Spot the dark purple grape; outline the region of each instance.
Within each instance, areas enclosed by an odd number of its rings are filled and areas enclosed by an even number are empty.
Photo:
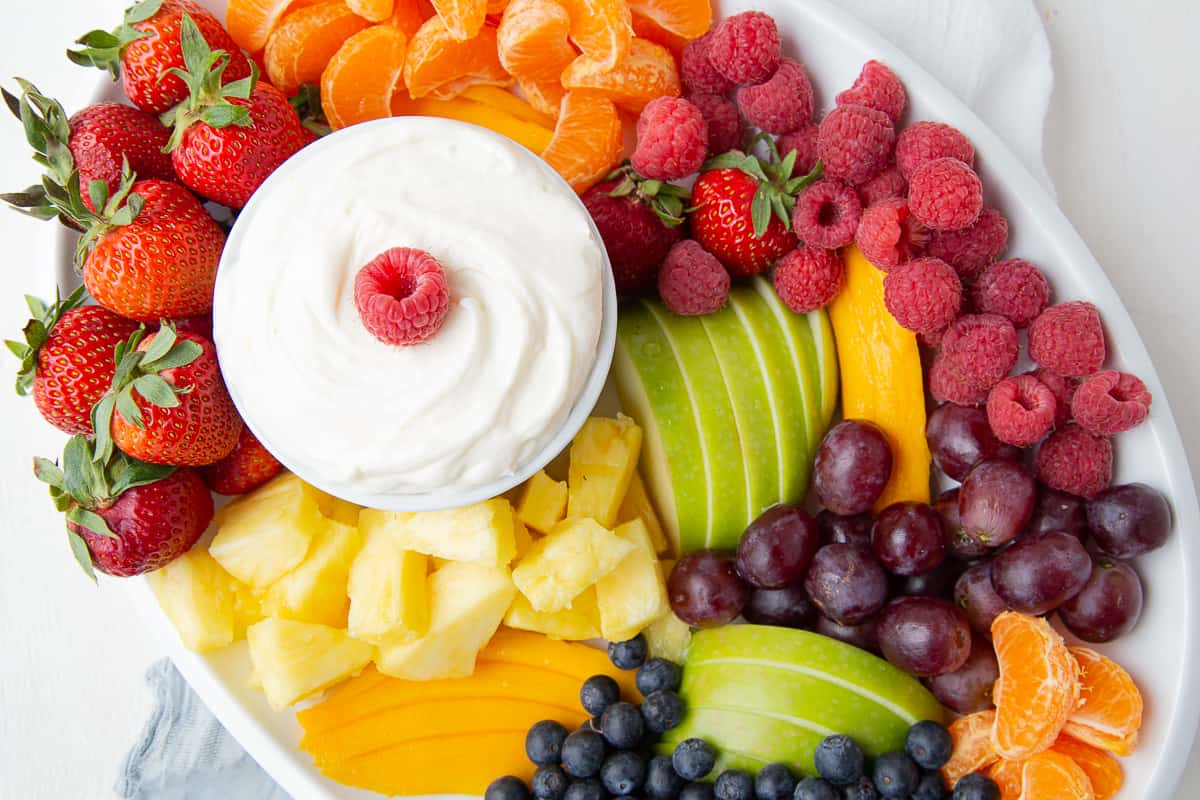
[[[743,616],[750,623],[802,629],[812,628],[819,612],[808,596],[801,581],[782,588],[776,589],[751,589],[748,602],[743,610]]]
[[[736,554],[736,567],[740,576],[752,586],[769,589],[781,588],[802,579],[819,545],[819,535],[814,519],[799,506],[780,504],[767,509],[747,527],[740,540]]]
[[[954,588],[954,601],[964,612],[972,629],[991,641],[991,625],[996,616],[1009,609],[1007,604],[996,592],[992,583],[990,562],[984,562],[972,566],[959,577]]]
[[[1050,612],[1078,593],[1088,581],[1092,571],[1091,559],[1082,543],[1072,535],[1056,531],[1023,538],[995,556],[991,564],[991,580],[996,593],[1011,609],[1025,614],[1040,615]]]
[[[879,497],[891,476],[893,461],[893,454],[885,433],[874,423],[858,420],[846,420],[831,428],[821,442],[815,460],[813,474],[814,488],[824,507],[840,515],[855,515],[868,511]]]
[[[872,532],[872,549],[876,556],[888,571],[898,575],[911,576],[929,572],[941,564],[945,557],[945,546],[940,516],[927,504],[914,502],[898,502],[887,507],[880,513]]]
[[[828,510],[823,510],[816,516],[816,521],[821,538],[821,544],[836,543],[848,543],[870,548],[871,542],[871,533],[874,523],[874,518],[870,513],[866,513],[850,516],[840,516]]]
[[[1031,473],[1020,463],[1004,459],[992,459],[980,463],[971,469],[964,480],[958,497],[960,521],[966,536],[991,548],[997,548],[1015,539],[1022,531],[1032,515],[1036,493],[1036,483]]]
[[[947,552],[950,556],[966,561],[974,560],[988,554],[991,550],[988,546],[968,536],[963,529],[959,513],[959,488],[954,488],[942,493],[935,501],[933,506],[942,519],[942,528]]]
[[[893,593],[900,595],[920,595],[925,596],[948,597],[951,593],[956,581],[963,572],[965,565],[954,559],[947,558],[937,567],[929,572],[918,575],[898,577],[892,581]]]
[[[696,627],[715,627],[729,623],[741,613],[748,599],[749,589],[738,575],[731,554],[709,550],[702,550],[683,556],[674,566],[667,582],[668,595],[672,609],[681,620]]]
[[[818,618],[816,625],[816,632],[867,651],[875,653],[879,652],[877,633],[877,622],[875,617],[870,617],[856,625],[843,625],[821,614]]]
[[[999,676],[998,662],[990,642],[979,635],[973,635],[971,643],[970,652],[965,662],[955,671],[928,678],[924,682],[938,701],[958,713],[967,714],[988,709],[995,705],[992,694],[994,684]]]
[[[883,568],[868,549],[849,544],[833,543],[820,548],[816,554],[803,583],[809,596],[822,613],[842,624],[857,624],[882,608],[888,597],[887,578]]]
[[[947,475],[957,481],[962,481],[970,470],[983,460],[995,458],[1016,458],[1018,450],[999,441],[995,436],[988,422],[986,413],[982,408],[966,407],[948,403],[940,406],[930,415],[926,428],[926,434],[934,462]]]
[[[1165,543],[1171,527],[1171,509],[1166,499],[1160,492],[1144,484],[1134,483],[1108,488],[1087,504],[1087,520],[1094,542],[1103,553],[1119,559],[1129,559],[1159,548]]]
[[[1069,533],[1083,540],[1087,532],[1086,505],[1084,499],[1042,485],[1039,489],[1033,515],[1027,524],[1024,533],[1028,535],[1058,530]]]
[[[1070,631],[1084,641],[1095,643],[1108,642],[1130,631],[1138,623],[1143,605],[1143,589],[1141,580],[1136,571],[1128,563],[1101,558],[1094,560],[1091,576],[1082,589],[1058,608],[1059,617]]]
[[[938,598],[916,596],[895,598],[887,604],[879,614],[877,633],[880,647],[886,659],[910,674],[922,677],[952,672],[962,666],[969,654],[971,643],[971,632],[966,618],[961,609],[949,602]]]

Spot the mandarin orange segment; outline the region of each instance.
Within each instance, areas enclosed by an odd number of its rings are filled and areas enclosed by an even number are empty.
[[[436,16],[425,22],[409,44],[407,60],[404,69],[404,78],[411,97],[415,99],[427,96],[443,99],[452,98],[469,86],[483,84],[509,86],[514,82],[500,63],[497,50],[496,27],[486,24],[475,38],[465,41],[459,41],[453,38],[440,18]]]
[[[597,69],[604,71],[612,69],[627,56],[632,46],[633,38],[631,13],[624,0],[562,0],[570,19],[570,37],[573,43],[597,65]]]
[[[626,0],[633,14],[643,16],[651,20],[661,29],[687,40],[697,39],[707,33],[712,24],[713,14],[710,0]]]
[[[487,0],[486,8],[487,16],[494,17],[502,14],[508,5],[510,0]]]
[[[948,728],[954,744],[951,758],[941,769],[943,778],[949,786],[953,787],[961,777],[974,772],[982,771],[999,759],[991,745],[991,732],[995,718],[995,711],[990,709],[957,718]]]
[[[662,96],[679,96],[681,92],[680,79],[674,58],[666,48],[643,39],[634,39],[629,54],[612,69],[603,69],[601,64],[585,54],[575,59],[562,73],[562,84],[568,90],[585,89],[604,93],[623,109],[638,114],[650,100]]]
[[[674,54],[677,59],[681,57],[683,50],[691,40],[677,35],[660,27],[655,21],[635,12],[632,16],[632,25],[635,36],[658,44],[666,48]]]
[[[1019,800],[1095,800],[1096,796],[1087,774],[1071,757],[1053,750],[1049,750],[1035,755],[1025,762],[1023,769],[1022,792]]]
[[[382,22],[388,20],[394,12],[394,0],[345,0],[346,4],[353,13],[371,22]]]
[[[518,78],[518,86],[521,93],[533,108],[542,113],[556,119],[559,114],[562,100],[565,96],[566,91],[558,80],[542,82],[522,79]]]
[[[1143,698],[1128,672],[1110,659],[1092,650],[1081,647],[1073,647],[1068,650],[1078,663],[1080,670],[1081,694],[1080,703],[1068,716],[1064,732],[1079,740],[1121,756],[1130,755],[1136,748],[1143,712]]]
[[[487,0],[432,0],[433,6],[451,38],[457,41],[466,41],[476,36],[484,25],[487,13]]]
[[[411,115],[436,117],[472,123],[504,135],[535,153],[539,153],[547,147],[553,136],[552,128],[514,116],[494,106],[468,99],[465,94],[453,99],[443,100],[424,98],[413,100],[405,97],[398,92],[392,107],[393,115]]]
[[[1097,800],[1108,800],[1114,797],[1123,785],[1123,770],[1118,761],[1109,753],[1067,736],[1061,736],[1051,750],[1071,757],[1083,770],[1088,776]]]
[[[1006,611],[995,619],[991,628],[1000,674],[993,691],[996,713],[991,745],[1001,757],[1016,760],[1026,759],[1049,748],[1061,732],[1070,712],[1078,703],[1080,692],[1079,667],[1060,634],[1044,619]]]
[[[245,51],[255,53],[263,49],[271,33],[289,10],[313,4],[320,0],[229,0],[226,11],[226,27],[234,41]]]
[[[570,91],[563,99],[553,138],[541,155],[576,191],[581,193],[604,177],[621,158],[623,146],[623,134],[621,122],[614,104],[602,95],[590,92]]]
[[[331,127],[338,129],[361,122],[390,116],[392,95],[403,91],[403,76],[407,43],[407,38],[401,30],[391,25],[377,25],[365,29],[347,39],[327,65],[321,77],[321,97],[322,105]]]
[[[1019,800],[1022,791],[1023,775],[1023,762],[1002,759],[992,765],[987,771],[987,776],[996,783],[1000,791],[1001,800]]]
[[[482,85],[467,88],[461,93],[460,97],[479,103],[511,116],[519,120],[541,126],[551,133],[555,125],[555,117],[540,112],[529,103],[511,92],[499,87]],[[534,151],[539,153],[548,141]]]
[[[347,38],[367,27],[370,23],[350,10],[343,0],[331,0],[295,10],[288,14],[269,36],[264,54],[264,61],[270,82],[287,96],[294,95],[303,83],[318,83],[325,67]]]
[[[429,0],[395,0],[393,13],[389,23],[401,29],[410,40],[417,32],[425,22],[436,14],[435,10]]]
[[[500,61],[506,70],[519,79],[557,82],[564,68],[578,55],[568,40],[570,20],[564,7],[555,0],[512,0],[505,9],[498,27],[497,36]]]

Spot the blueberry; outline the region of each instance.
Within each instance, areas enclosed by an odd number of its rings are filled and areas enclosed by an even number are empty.
[[[712,784],[705,782],[689,782],[682,790],[679,796],[680,800],[714,800],[714,792]]]
[[[645,696],[657,691],[663,690],[678,691],[680,687],[682,674],[680,666],[673,662],[660,658],[654,658],[647,661],[637,669],[636,678],[636,684],[639,691]]]
[[[896,751],[883,754],[875,761],[873,773],[875,786],[882,798],[889,800],[906,800],[915,789],[920,779],[920,771],[916,763],[903,752]]]
[[[595,778],[573,781],[568,787],[564,796],[564,800],[604,800],[606,793],[601,783]]]
[[[604,759],[606,748],[604,737],[595,731],[581,730],[569,734],[564,741],[561,750],[562,766],[569,775],[576,778],[589,778],[595,776],[599,771]]]
[[[754,794],[754,779],[746,772],[734,769],[730,769],[721,773],[716,780],[714,786],[714,792],[717,800],[753,800]]]
[[[921,778],[911,797],[911,800],[945,800],[950,796],[945,788],[942,776],[936,771],[927,771]]]
[[[538,767],[534,774],[531,782],[532,794],[536,800],[562,800],[570,781],[564,770],[557,764],[548,764]]]
[[[865,776],[860,778],[851,785],[844,788],[843,793],[844,800],[879,800],[879,795],[872,780]]]
[[[580,702],[584,709],[592,716],[599,716],[611,705],[620,700],[620,687],[612,677],[607,675],[595,675],[585,680],[580,691]]]
[[[797,785],[797,779],[788,766],[781,763],[773,763],[765,766],[759,771],[755,779],[755,794],[758,800],[791,800]]]
[[[632,795],[639,791],[643,785],[645,774],[645,763],[641,756],[632,752],[619,752],[610,755],[604,762],[600,771],[600,779],[605,789],[614,796],[627,795]]]
[[[936,722],[926,720],[917,723],[910,728],[906,736],[905,751],[923,769],[932,770],[942,768],[949,760],[953,750],[953,740],[947,729]]]
[[[559,764],[561,749],[568,732],[561,723],[551,720],[544,720],[537,723],[529,729],[525,742],[526,753],[531,762],[536,765]]]
[[[647,644],[643,635],[639,634],[632,639],[621,642],[610,642],[608,646],[608,654],[611,661],[619,670],[634,670],[643,664],[647,656]]]
[[[598,728],[610,745],[618,750],[628,750],[636,748],[642,741],[645,729],[645,725],[640,711],[637,706],[626,702],[617,702],[607,708],[600,718]]]
[[[524,781],[514,776],[509,775],[496,779],[489,784],[485,791],[484,800],[530,800],[530,792]]]
[[[825,738],[818,745],[814,753],[814,764],[819,775],[835,785],[846,786],[856,783],[863,776],[865,765],[865,757],[862,748],[848,736],[837,734]]]
[[[672,729],[679,725],[682,721],[684,710],[684,704],[681,698],[674,691],[666,690],[660,690],[645,697],[641,705],[641,711],[647,727],[650,731],[660,734]]]
[[[966,775],[956,783],[950,800],[1000,800],[1001,794],[997,784],[988,777],[975,773]]]
[[[818,777],[807,777],[798,784],[793,796],[795,800],[840,800],[840,795],[837,789],[827,781]]]
[[[711,746],[703,740],[698,738],[688,738],[679,743],[674,749],[672,756],[672,765],[678,775],[688,781],[697,781],[703,779],[712,769],[715,764],[715,754]]]
[[[647,767],[643,793],[647,800],[676,800],[683,788],[685,781],[674,772],[670,756],[658,755],[652,758]]]

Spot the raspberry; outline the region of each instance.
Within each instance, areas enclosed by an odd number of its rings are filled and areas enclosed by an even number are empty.
[[[885,271],[909,260],[923,245],[928,237],[928,230],[909,213],[907,199],[895,198],[872,205],[864,210],[855,237],[855,242],[866,258],[877,267]]]
[[[756,11],[747,11],[725,18],[712,33],[708,51],[708,60],[717,72],[735,84],[757,84],[767,80],[777,69],[781,56],[781,41],[775,21],[767,14]]]
[[[973,302],[980,312],[998,314],[1007,318],[1018,328],[1026,327],[1044,310],[1048,302],[1050,291],[1049,284],[1039,268],[1025,259],[1009,259],[989,265],[979,277],[972,290]]]
[[[715,312],[725,305],[730,291],[730,277],[718,259],[706,251],[694,240],[685,240],[676,244],[669,253],[658,275],[658,290],[661,298],[668,309],[677,314],[687,316],[701,315]]]
[[[815,124],[810,124],[797,130],[779,137],[776,141],[777,150],[781,157],[785,157],[794,149],[797,154],[792,176],[805,175],[812,171],[818,159],[817,152],[817,138],[820,127]]]
[[[649,203],[640,201],[635,194],[612,196],[611,192],[622,183],[618,180],[609,180],[596,185],[583,194],[582,200],[596,225],[607,250],[618,294],[631,294],[645,290],[653,286],[657,273],[668,252],[683,236],[683,226],[667,226],[658,216]]]
[[[936,231],[959,230],[969,227],[978,219],[983,207],[982,183],[973,170],[961,161],[951,158],[942,158],[925,162],[912,173],[909,182],[909,206],[914,216],[931,229]]]
[[[1140,379],[1131,374],[1108,370],[1099,372],[1083,381],[1075,392],[1071,402],[1071,411],[1076,422],[1087,431],[1096,435],[1109,436],[1129,430],[1137,426],[1148,416],[1153,396]]]
[[[790,309],[798,314],[809,313],[825,306],[840,292],[844,281],[844,265],[836,252],[811,245],[802,245],[783,256],[776,265],[774,276],[774,284],[777,294]]]
[[[637,124],[637,145],[631,159],[633,168],[645,178],[668,181],[679,179],[697,172],[704,161],[708,146],[708,127],[701,110],[683,98],[661,97],[650,102],[642,111]]]
[[[1002,254],[1007,243],[1008,225],[1003,215],[996,209],[984,206],[975,224],[959,231],[940,231],[932,234],[926,248],[926,254],[940,258],[953,266],[963,279],[973,277]]]
[[[689,94],[706,94],[725,95],[734,87],[734,83],[717,71],[709,61],[709,55],[713,34],[709,33],[689,43],[684,49],[680,59],[680,75],[684,87]]]
[[[962,286],[953,268],[938,259],[918,257],[890,270],[884,277],[884,303],[888,310],[901,326],[917,333],[932,333],[949,325],[959,313],[962,297]]]
[[[784,58],[773,75],[763,83],[739,89],[736,94],[737,105],[742,115],[749,124],[771,134],[785,134],[800,128],[810,121],[813,111],[813,89],[802,64],[792,59]]]
[[[1029,326],[1028,339],[1030,357],[1040,366],[1064,377],[1085,377],[1099,370],[1107,356],[1102,323],[1096,306],[1084,301],[1073,301],[1052,306],[1041,313]]]
[[[1095,435],[1072,423],[1055,432],[1041,445],[1035,459],[1035,473],[1043,484],[1053,489],[1090,499],[1100,493],[1111,483],[1113,460],[1112,444],[1107,438]]]
[[[742,122],[735,105],[723,96],[715,94],[696,94],[688,97],[689,101],[699,109],[707,124],[708,134],[708,145],[707,156],[712,157],[740,147],[742,136]]]
[[[1055,422],[1057,401],[1051,389],[1029,373],[1003,379],[990,391],[987,401],[987,415],[989,424],[996,436],[1003,442],[1019,447],[1028,447],[1040,440],[1053,428]]]
[[[858,190],[863,206],[873,205],[884,200],[906,196],[908,183],[893,164],[865,183],[859,186]]]
[[[928,371],[929,386],[931,394],[938,403],[948,402],[964,406],[980,406],[987,400],[988,390],[975,387],[943,352],[939,352],[935,357]]]
[[[972,386],[988,391],[1008,374],[1016,364],[1019,354],[1019,342],[1016,329],[1006,318],[990,314],[971,314],[961,316],[950,325],[942,340],[942,352]]]
[[[861,106],[849,105],[837,107],[828,113],[820,123],[817,146],[819,156],[823,163],[826,176],[839,177],[857,185],[866,182],[884,169],[892,152],[895,136],[891,120],[883,112]]]
[[[391,345],[409,345],[421,343],[431,337],[442,326],[449,309],[449,294],[443,268],[433,256],[422,250],[404,247],[394,247],[377,256],[358,271],[354,284],[354,301],[364,325],[370,333],[383,343]]]
[[[1067,379],[1047,370],[1039,368],[1024,374],[1031,375],[1048,387],[1055,396],[1056,404],[1055,427],[1060,427],[1071,419],[1071,402],[1078,386],[1078,382],[1072,379]]]
[[[861,203],[855,188],[837,178],[825,178],[815,182],[803,190],[797,197],[792,217],[793,230],[800,239],[807,244],[823,248],[834,249],[842,247],[853,241],[862,213]]]
[[[974,147],[968,138],[956,129],[943,123],[927,121],[920,121],[910,125],[901,132],[896,141],[895,155],[898,168],[905,177],[910,179],[914,171],[924,162],[938,158],[946,157],[955,158],[973,167],[974,163]]]
[[[858,77],[850,88],[838,94],[835,99],[836,105],[859,105],[878,110],[886,114],[894,123],[898,121],[906,105],[906,94],[902,83],[890,68],[878,61],[872,59],[864,65]]]

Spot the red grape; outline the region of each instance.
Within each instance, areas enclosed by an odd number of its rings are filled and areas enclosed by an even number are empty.
[[[747,601],[749,592],[747,587],[737,574],[732,557],[725,552],[702,550],[684,556],[676,563],[667,581],[667,590],[672,609],[682,621],[697,627],[715,627],[729,623],[741,613]]]
[[[1171,528],[1171,510],[1166,498],[1158,491],[1144,484],[1136,483],[1110,487],[1087,504],[1087,520],[1094,542],[1102,552],[1115,558],[1128,559],[1155,550],[1164,544]]]
[[[877,634],[877,622],[875,617],[869,617],[856,625],[843,625],[821,614],[818,618],[816,625],[816,631],[821,634],[873,653],[879,653]]]
[[[979,635],[973,635],[967,660],[955,671],[927,678],[925,683],[938,701],[959,714],[967,714],[988,709],[995,705],[992,694],[995,681],[999,678],[998,662],[990,642]]]
[[[880,514],[872,531],[872,550],[887,570],[898,575],[909,576],[927,573],[939,566],[945,558],[945,546],[940,516],[926,503],[899,502],[886,507]]]
[[[991,640],[991,625],[996,616],[1009,609],[1007,603],[996,593],[992,582],[990,562],[983,562],[972,566],[959,577],[954,588],[954,599],[957,605],[962,608],[973,630]]]
[[[914,596],[896,598],[889,602],[879,614],[877,631],[880,647],[886,660],[909,673],[921,677],[943,674],[957,670],[965,663],[971,649],[971,632],[966,618],[961,609],[946,601],[938,598]]]
[[[1036,615],[1048,613],[1078,593],[1088,581],[1092,570],[1091,559],[1081,542],[1072,535],[1059,531],[1023,538],[997,555],[991,563],[991,578],[994,589],[1010,608],[1021,613]]]
[[[827,510],[823,510],[816,516],[816,521],[821,537],[821,544],[836,542],[854,544],[870,548],[871,538],[871,533],[874,523],[874,518],[870,513],[866,513],[850,516],[842,516]]]
[[[818,611],[809,598],[802,583],[798,582],[778,589],[753,589],[750,593],[748,601],[742,613],[749,623],[806,629],[812,627],[816,621]]]
[[[815,460],[813,474],[814,489],[825,508],[842,515],[853,515],[868,511],[881,494],[891,476],[893,461],[893,453],[885,433],[874,423],[858,420],[846,420],[831,428],[821,442]]]
[[[1013,540],[1020,534],[1032,515],[1036,493],[1036,483],[1030,472],[1020,463],[1004,459],[990,459],[973,467],[964,480],[958,497],[960,518],[965,534],[972,539],[991,548],[999,547]]]
[[[954,559],[947,558],[937,567],[929,572],[918,575],[899,577],[892,582],[894,594],[907,595],[919,595],[943,597],[949,596],[956,581],[963,572],[964,564]]]
[[[736,567],[740,576],[754,587],[770,589],[781,588],[800,580],[804,575],[819,545],[819,536],[814,519],[799,506],[780,504],[767,509],[747,527],[740,540],[736,555]]]
[[[998,457],[1013,458],[1017,457],[1017,450],[999,441],[995,436],[988,422],[986,412],[981,408],[967,407],[948,403],[940,406],[931,414],[926,426],[926,434],[934,462],[947,475],[957,481],[962,481],[970,470],[981,461]]]
[[[959,488],[954,488],[944,492],[935,500],[933,507],[941,517],[945,544],[948,555],[968,562],[990,553],[990,547],[968,536],[962,526],[959,511]]]
[[[887,578],[883,568],[868,549],[849,544],[835,543],[819,548],[805,578],[805,587],[810,597],[823,614],[842,624],[856,624],[877,612],[887,600],[888,592]]]
[[[1107,560],[1102,557],[1094,561],[1091,575],[1082,589],[1058,608],[1059,617],[1070,631],[1084,641],[1095,643],[1108,642],[1130,631],[1138,623],[1143,605],[1143,591],[1141,579],[1133,568],[1125,562]]]
[[[1085,502],[1082,498],[1043,486],[1039,490],[1033,516],[1027,524],[1024,533],[1028,535],[1058,530],[1069,533],[1083,540],[1087,532],[1087,523]]]

